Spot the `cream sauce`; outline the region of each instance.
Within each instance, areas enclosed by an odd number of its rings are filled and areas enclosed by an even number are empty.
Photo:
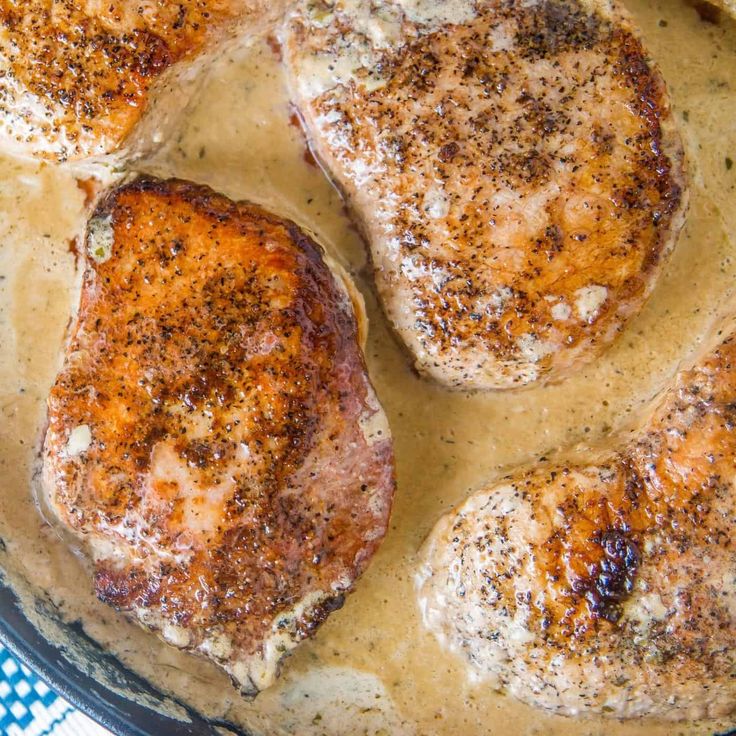
[[[586,734],[670,736],[672,724],[563,719],[540,712],[470,681],[459,658],[442,650],[422,627],[412,582],[420,544],[440,516],[505,470],[581,440],[597,439],[628,422],[633,413],[661,389],[730,299],[736,275],[736,166],[736,106],[736,24],[726,20],[720,27],[701,22],[693,9],[682,0],[628,0],[668,81],[689,154],[693,187],[688,223],[667,269],[650,302],[600,360],[562,384],[512,393],[468,395],[449,392],[417,377],[383,319],[373,294],[363,244],[346,218],[340,198],[320,171],[306,159],[302,135],[292,123],[279,62],[265,42],[226,54],[216,66],[199,101],[172,141],[143,169],[205,182],[233,197],[255,200],[313,230],[332,256],[353,275],[366,300],[370,322],[367,356],[373,380],[390,418],[396,445],[399,485],[390,532],[377,557],[344,607],[284,663],[282,680],[251,703],[240,698],[223,673],[209,663],[171,648],[95,600],[84,565],[42,520],[33,502],[32,479],[44,417],[44,399],[58,367],[63,336],[77,297],[77,273],[69,242],[84,226],[84,197],[68,170],[0,160],[0,414],[0,536],[7,547],[0,560],[11,579],[47,593],[68,619],[80,619],[87,633],[156,686],[202,711],[252,728],[255,733],[344,734]],[[677,725],[675,732],[706,734],[734,723]]]

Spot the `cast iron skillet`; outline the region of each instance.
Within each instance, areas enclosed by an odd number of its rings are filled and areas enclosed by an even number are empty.
[[[191,722],[183,723],[122,696],[97,682],[63,657],[63,648],[49,643],[25,616],[12,589],[0,576],[0,640],[19,659],[64,698],[90,717],[118,736],[249,736],[246,732],[226,722],[206,720],[181,702],[176,702],[187,711]],[[164,703],[167,698],[105,651],[77,625],[62,624],[69,634],[70,646],[74,646],[76,656],[114,673],[113,681],[129,692],[140,694],[155,702]],[[42,600],[36,600],[36,607],[45,615],[61,621],[50,605]],[[735,729],[715,736],[736,736]]]
[[[63,648],[50,644],[36,629],[23,613],[14,592],[0,574],[0,639],[15,656],[22,661],[52,688],[80,710],[118,736],[248,736],[248,734],[229,723],[204,719],[183,703],[178,702],[188,713],[191,722],[185,723],[168,717],[126,698],[102,685],[64,658]],[[161,704],[167,699],[148,683],[130,671],[83,632],[80,626],[63,624],[69,635],[69,641],[77,656],[106,670],[126,691],[136,693]],[[51,605],[36,599],[36,607],[44,615],[59,620]],[[735,729],[716,736],[736,736]]]
[[[173,701],[187,711],[190,721],[186,723],[166,716],[121,695],[102,685],[67,660],[64,655],[67,645],[56,646],[46,640],[23,613],[15,593],[3,577],[0,569],[0,641],[18,658],[59,694],[80,710],[118,736],[249,736],[245,732],[226,722],[207,720],[181,702]],[[172,702],[172,698],[163,696],[148,683],[123,666],[116,658],[106,652],[77,625],[61,624],[68,635],[68,646],[74,649],[75,657],[105,670],[111,681],[126,691],[137,694],[154,703]],[[38,598],[35,602],[36,611],[60,623],[60,619],[51,605]]]

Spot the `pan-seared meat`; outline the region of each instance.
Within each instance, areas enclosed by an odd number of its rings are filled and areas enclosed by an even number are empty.
[[[634,432],[598,450],[581,448],[565,462],[558,461],[510,477],[498,485],[478,492],[455,512],[441,520],[428,540],[419,584],[426,625],[446,644],[466,658],[474,674],[530,703],[568,715],[592,712],[618,717],[646,716],[679,719],[726,716],[736,710],[736,492],[736,332],[732,321],[690,367],[683,369]]]
[[[185,105],[206,60],[234,31],[255,26],[266,17],[276,17],[284,0],[182,0],[176,3],[147,0],[0,0],[0,148],[16,154],[61,161],[90,158],[112,153],[135,155],[160,141]]]
[[[44,487],[48,506],[93,560],[95,589],[102,600],[128,612],[174,645],[207,655],[227,670],[246,693],[254,694],[272,681],[282,655],[311,633],[342,600],[377,548],[385,532],[394,488],[392,447],[387,422],[368,379],[358,336],[363,304],[345,275],[325,263],[321,249],[294,224],[270,215],[254,205],[233,202],[207,188],[183,182],[141,178],[104,196],[89,222],[86,241],[87,264],[79,309],[61,370],[49,397],[49,424],[44,447]]]
[[[283,38],[293,97],[301,113],[314,152],[342,190],[370,245],[378,290],[388,316],[415,359],[418,369],[447,385],[466,388],[506,388],[561,377],[600,351],[647,298],[682,225],[685,196],[681,143],[674,128],[663,80],[644,49],[626,11],[610,0],[455,0],[441,4],[418,0],[299,0],[285,27]]]

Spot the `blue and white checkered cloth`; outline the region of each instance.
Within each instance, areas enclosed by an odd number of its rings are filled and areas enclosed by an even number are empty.
[[[5,736],[110,736],[109,732],[75,709],[66,701],[51,690],[23,665],[13,658],[7,650],[0,643],[0,735]]]

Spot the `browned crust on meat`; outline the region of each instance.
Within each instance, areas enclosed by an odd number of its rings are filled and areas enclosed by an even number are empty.
[[[736,646],[736,550],[733,544],[736,509],[734,493],[736,442],[736,339],[732,322],[690,368],[684,369],[634,433],[612,449],[579,448],[566,463],[557,461],[510,477],[499,485],[480,492],[439,525],[431,541],[429,589],[436,587],[445,597],[432,597],[441,631],[483,671],[496,676],[520,698],[569,714],[588,709],[617,716],[653,715],[675,719],[725,716],[734,710],[736,687],[733,681]],[[506,653],[506,660],[490,649],[479,655],[487,640]],[[465,562],[467,554],[485,562]],[[460,572],[447,572],[455,564]]]
[[[141,3],[129,0],[0,0],[0,52],[7,69],[0,79],[0,114],[12,120],[18,115],[27,125],[17,123],[10,132],[16,148],[47,158],[64,160],[111,152],[124,142],[147,108],[152,87],[173,64],[196,56],[208,40],[219,37],[235,26],[237,19],[257,6],[256,0],[189,0],[167,3]]]
[[[310,99],[296,92],[315,152],[346,193],[371,245],[378,287],[389,316],[415,356],[419,369],[446,384],[471,388],[498,388],[560,378],[601,351],[645,301],[682,224],[686,198],[682,147],[673,123],[662,76],[647,56],[627,14],[615,5],[611,16],[593,12],[575,0],[546,0],[524,9],[520,2],[477,2],[477,17],[460,25],[446,24],[429,32],[404,23],[402,45],[377,53],[373,71],[386,81],[368,91],[363,68],[351,80]],[[310,24],[306,9],[291,22],[286,48],[294,89],[298,91],[306,53],[322,54],[323,45],[339,56],[346,38],[361,38],[354,28],[338,20],[325,31]],[[525,208],[520,205],[516,231],[494,196],[500,191],[518,193],[535,219],[534,196],[558,183],[562,189],[544,202],[545,223],[535,228],[524,222]],[[592,284],[606,289],[606,302],[587,319],[575,317],[575,294]],[[440,181],[448,212],[435,219],[421,203]],[[513,47],[494,51],[492,34],[506,23],[513,29]],[[367,180],[356,184],[351,166],[361,160]],[[558,319],[554,310],[568,305],[574,318]],[[601,112],[615,98],[614,112]]]
[[[324,263],[321,249],[295,225],[247,203],[235,203],[205,187],[183,182],[140,178],[106,195],[91,219],[87,236],[88,260],[78,317],[63,367],[49,396],[49,428],[45,445],[45,476],[51,506],[64,523],[83,539],[95,559],[95,584],[99,598],[159,628],[169,624],[187,632],[188,647],[196,648],[216,633],[233,642],[225,660],[258,653],[276,621],[313,593],[321,594],[294,623],[293,639],[309,635],[336,606],[369,561],[385,532],[394,486],[392,447],[386,432],[371,436],[365,425],[381,415],[358,345],[356,319],[348,295]],[[70,454],[67,443],[76,426],[90,429],[91,444],[80,453]]]
[[[736,340],[732,334],[696,367],[680,373],[666,400],[647,422],[633,444],[598,465],[598,482],[582,485],[575,482],[573,464],[531,474],[516,483],[519,492],[529,496],[542,520],[551,509],[545,498],[554,498],[554,515],[549,536],[536,545],[538,578],[534,587],[547,587],[546,605],[536,610],[536,623],[532,622],[546,646],[569,652],[571,645],[590,656],[615,650],[637,662],[655,658],[663,664],[675,660],[698,662],[703,675],[722,676],[732,667],[731,657],[723,654],[736,647],[736,630],[729,608],[728,594],[704,584],[696,569],[707,556],[727,574],[736,561],[732,542],[736,505],[733,500],[734,459],[736,454]],[[673,579],[672,604],[674,615],[660,622],[638,647],[634,631],[620,630],[624,608],[634,591],[641,565],[645,564],[649,590],[654,577],[660,589],[669,575]],[[676,585],[673,580],[684,573],[688,578],[688,585]]]
[[[734,521],[733,480],[736,449],[736,339],[732,334],[694,367],[680,373],[663,403],[653,413],[630,446],[596,464],[598,481],[584,485],[575,480],[576,463],[533,472],[516,482],[517,489],[540,508],[540,521],[551,507],[545,499],[554,499],[555,515],[551,534],[538,545],[538,584],[555,591],[538,613],[539,630],[546,644],[564,649],[574,638],[593,651],[600,635],[616,631],[643,561],[663,575],[685,571],[689,558],[708,555],[729,560],[724,572],[736,561],[731,542]],[[695,575],[688,590],[679,591],[690,598],[678,615],[676,626],[671,619],[646,646],[650,655],[654,643],[662,656],[706,657],[715,674],[723,645],[736,646],[736,633],[725,601],[698,588],[701,581]],[[647,540],[657,537],[653,550]]]

